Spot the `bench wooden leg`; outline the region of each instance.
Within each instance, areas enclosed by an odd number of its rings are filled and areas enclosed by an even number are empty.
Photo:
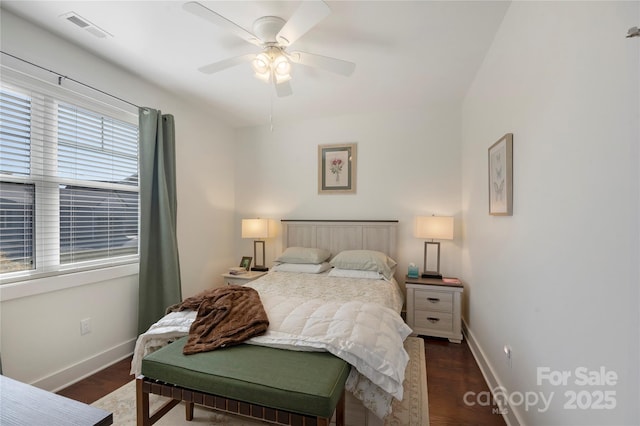
[[[185,417],[187,421],[192,421],[194,416],[194,405],[196,405],[192,402],[186,402],[185,405]]]
[[[345,391],[343,389],[341,397],[336,407],[336,426],[342,426],[344,425],[345,417],[345,403],[346,399],[345,395]]]
[[[149,394],[143,391],[143,379],[137,377],[136,382],[136,404],[137,426],[150,426],[151,424],[149,416]]]
[[[178,399],[170,399],[152,414],[150,413],[149,400],[149,395],[150,389],[148,388],[149,384],[145,383],[144,376],[139,376],[136,380],[136,406],[137,426],[151,426],[167,413],[182,401]],[[193,419],[193,406],[191,409],[191,416]]]

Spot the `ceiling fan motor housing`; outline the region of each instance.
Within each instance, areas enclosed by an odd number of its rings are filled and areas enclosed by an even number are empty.
[[[276,36],[283,27],[286,21],[280,17],[272,16],[264,16],[254,21],[252,29],[255,35],[266,44],[277,44]]]

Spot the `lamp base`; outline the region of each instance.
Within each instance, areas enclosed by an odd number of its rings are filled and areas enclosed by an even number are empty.
[[[421,276],[421,278],[441,279],[442,279],[442,275],[441,274],[433,273],[422,273]]]
[[[256,271],[265,272],[269,270],[269,268],[264,266],[255,266],[251,268],[251,271]]]

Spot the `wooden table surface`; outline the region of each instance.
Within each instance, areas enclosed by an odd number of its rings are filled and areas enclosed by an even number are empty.
[[[97,408],[12,379],[5,376],[0,375],[0,422],[1,426],[14,425],[76,425],[107,426],[113,423],[112,413]]]

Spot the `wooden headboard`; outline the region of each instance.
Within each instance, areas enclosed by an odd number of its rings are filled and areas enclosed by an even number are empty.
[[[339,251],[363,249],[383,252],[393,259],[397,261],[397,220],[366,221],[336,220],[282,220],[282,249],[289,247],[300,247],[323,248],[329,250],[334,257]]]

